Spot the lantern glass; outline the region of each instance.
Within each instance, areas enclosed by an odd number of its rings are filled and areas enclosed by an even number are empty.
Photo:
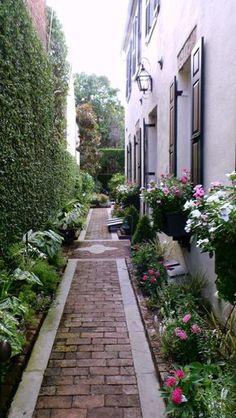
[[[137,76],[136,79],[138,86],[139,90],[143,92],[152,91],[152,79],[149,73],[147,72],[142,64],[140,71]]]

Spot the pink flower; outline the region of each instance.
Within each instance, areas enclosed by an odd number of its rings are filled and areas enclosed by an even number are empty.
[[[148,272],[148,274],[152,276],[155,275],[155,270],[151,269],[149,269]]]
[[[186,314],[182,319],[183,324],[184,323],[186,323],[191,319],[191,315],[190,314]]]
[[[146,281],[148,278],[148,276],[146,275],[143,276],[143,281]]]
[[[181,388],[178,387],[174,389],[172,393],[171,398],[174,403],[178,405],[182,403],[182,392]]]
[[[165,383],[165,386],[168,387],[175,386],[176,384],[176,378],[174,377],[168,377]]]
[[[205,193],[203,188],[202,185],[198,184],[200,185],[196,185],[194,188],[195,193],[193,194],[196,199],[201,199],[204,195]]]
[[[212,189],[213,188],[217,188],[222,186],[222,184],[218,181],[213,181],[215,182],[211,182]]]
[[[195,334],[197,334],[201,333],[201,329],[199,325],[195,324],[194,323],[191,327],[191,331]]]
[[[158,271],[156,271],[155,275],[157,278],[160,277],[160,272]]]
[[[175,332],[175,334],[179,339],[183,340],[187,340],[188,337],[185,331],[180,328],[176,328],[174,332]]]
[[[152,284],[156,282],[156,277],[154,276],[153,275],[150,279],[150,283],[152,283]]]
[[[169,191],[168,187],[165,187],[164,186],[163,191],[165,195],[169,194]]]
[[[181,177],[181,181],[184,185],[185,184],[188,182],[188,177],[184,175]]]
[[[177,370],[176,369],[175,374],[178,379],[183,379],[185,375],[185,373],[181,370]]]

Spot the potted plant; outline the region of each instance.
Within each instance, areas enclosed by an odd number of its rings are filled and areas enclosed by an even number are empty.
[[[142,195],[145,201],[152,210],[152,216],[155,229],[166,233],[167,235],[172,236],[176,239],[180,239],[187,236],[187,232],[184,230],[187,218],[187,215],[184,211],[184,205],[188,199],[192,198],[192,186],[190,180],[189,172],[185,169],[181,178],[177,178],[171,175],[161,175],[161,179],[156,182],[150,181],[147,188],[142,190]]]
[[[65,245],[71,245],[76,238],[77,230],[82,227],[82,218],[84,214],[83,206],[77,201],[71,201],[59,213],[57,217],[57,221],[56,222],[59,233],[63,236]]]
[[[185,208],[188,212],[188,218],[186,226],[186,231],[192,234],[192,240],[195,236],[197,240],[196,246],[200,248],[202,252],[208,252],[211,257],[215,254],[216,269],[217,278],[216,285],[219,292],[219,296],[228,301],[234,305],[236,302],[236,283],[235,279],[236,263],[235,251],[236,245],[236,173],[235,171],[227,175],[232,184],[225,186],[218,182],[212,183],[207,195],[200,184],[194,188],[194,200],[186,201]]]
[[[132,183],[128,183],[116,187],[116,202],[122,205],[123,209],[132,205],[133,206],[138,210],[139,210],[140,206],[140,190],[138,186],[136,184]]]

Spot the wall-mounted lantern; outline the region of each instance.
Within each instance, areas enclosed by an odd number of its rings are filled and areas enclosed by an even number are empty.
[[[137,75],[136,79],[138,86],[139,90],[145,94],[145,93],[149,91],[151,92],[152,90],[152,79],[151,75],[147,72],[143,64],[142,64],[139,72]]]

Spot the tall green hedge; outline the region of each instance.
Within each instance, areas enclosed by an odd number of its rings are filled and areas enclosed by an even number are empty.
[[[50,215],[60,207],[68,199],[73,195],[77,168],[73,158],[65,151],[65,145],[53,135],[54,117],[52,72],[43,47],[34,29],[23,0],[1,0],[0,5],[0,155],[0,247],[3,248],[16,240],[28,229],[42,227]]]
[[[103,187],[104,190],[108,190],[108,183],[114,173],[123,173],[124,171],[125,157],[124,149],[122,148],[102,148],[100,149],[102,156],[100,162],[100,166],[101,168],[97,178],[101,183]]]

